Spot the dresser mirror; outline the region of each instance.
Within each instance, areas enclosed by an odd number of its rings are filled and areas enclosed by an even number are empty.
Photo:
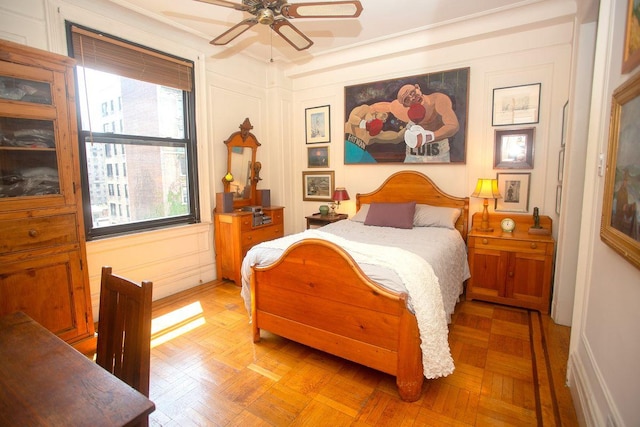
[[[261,145],[250,131],[253,127],[247,117],[240,126],[240,131],[232,133],[228,139],[224,142],[227,147],[228,154],[227,167],[227,172],[222,180],[224,187],[224,192],[233,194],[233,205],[236,209],[241,207],[255,204],[256,196],[256,188],[259,177],[260,164],[256,162],[257,148]]]

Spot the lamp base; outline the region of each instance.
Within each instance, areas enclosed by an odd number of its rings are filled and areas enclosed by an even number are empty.
[[[477,227],[474,229],[479,232],[493,232],[494,230],[494,228],[490,227],[487,228]]]

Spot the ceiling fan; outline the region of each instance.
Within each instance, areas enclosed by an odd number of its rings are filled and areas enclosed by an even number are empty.
[[[226,45],[251,27],[258,23],[269,26],[286,41],[299,51],[307,49],[314,44],[306,35],[289,22],[289,19],[300,18],[351,18],[358,17],[362,11],[361,1],[330,1],[290,4],[285,0],[242,0],[241,4],[225,0],[195,0],[201,2],[230,8],[251,13],[254,17],[245,19],[214,39],[210,43],[216,45]]]

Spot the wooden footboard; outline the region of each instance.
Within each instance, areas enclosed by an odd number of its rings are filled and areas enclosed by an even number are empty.
[[[400,397],[406,401],[416,401],[420,396],[424,378],[419,333],[415,317],[406,307],[407,294],[399,294],[388,291],[369,279],[346,252],[331,242],[315,239],[308,239],[291,246],[275,264],[263,267],[254,267],[251,278],[252,318],[254,342],[260,341],[260,328],[292,340],[395,376]]]

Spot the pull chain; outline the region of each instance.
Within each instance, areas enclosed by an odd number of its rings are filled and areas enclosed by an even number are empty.
[[[274,62],[273,57],[273,31],[274,30],[270,31],[270,46],[271,50],[270,59],[270,63],[272,63]]]

